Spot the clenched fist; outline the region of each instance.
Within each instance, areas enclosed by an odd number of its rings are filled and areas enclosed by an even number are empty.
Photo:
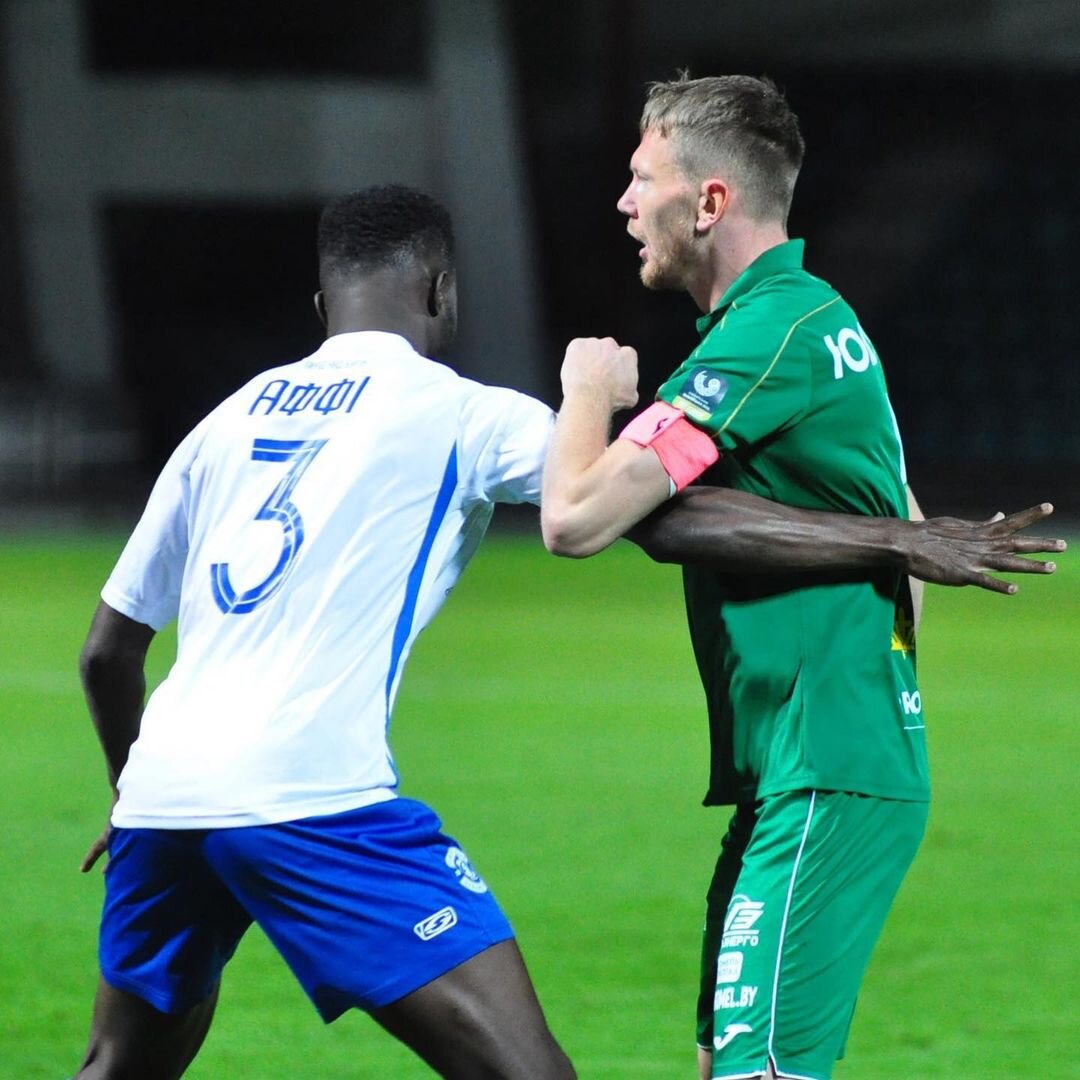
[[[564,397],[583,390],[606,398],[612,412],[632,407],[638,402],[637,386],[638,378],[636,350],[628,346],[620,346],[612,337],[602,339],[580,338],[572,340],[567,347],[561,371],[561,377]]]

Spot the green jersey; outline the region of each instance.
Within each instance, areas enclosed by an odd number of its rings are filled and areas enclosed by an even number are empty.
[[[733,575],[703,565],[685,567],[684,582],[693,647],[707,696],[712,746],[711,781],[705,804],[744,802],[803,788],[846,791],[881,797],[922,801],[929,797],[924,721],[917,683],[911,596],[906,576],[890,569],[867,575]],[[802,269],[803,241],[789,241],[762,254],[730,287],[714,310],[697,321],[702,343],[657,393],[717,440],[722,458],[707,479],[793,506],[876,516],[907,517],[906,481],[900,440],[879,358],[851,308],[832,287]]]

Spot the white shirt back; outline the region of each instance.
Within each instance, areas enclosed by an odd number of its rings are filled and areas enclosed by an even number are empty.
[[[210,413],[174,452],[101,596],[114,610],[158,629],[179,616],[178,656],[171,672],[150,698],[121,780],[112,822],[123,827],[200,828],[270,823],[341,811],[392,797],[398,781],[386,734],[404,663],[418,633],[437,612],[485,533],[495,502],[538,502],[543,461],[554,418],[546,405],[512,390],[479,385],[416,353],[403,338],[367,331],[334,336],[306,360],[262,373]]]

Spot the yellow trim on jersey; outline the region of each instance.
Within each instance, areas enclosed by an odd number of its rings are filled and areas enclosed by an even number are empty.
[[[798,319],[791,325],[778,350],[766,370],[758,380],[746,393],[729,415],[726,421],[716,432],[716,436],[722,434],[727,428],[754,391],[758,389],[772,371],[790,340],[796,328],[803,322],[842,299],[838,293],[834,298]],[[736,302],[732,301],[731,310],[736,309]]]

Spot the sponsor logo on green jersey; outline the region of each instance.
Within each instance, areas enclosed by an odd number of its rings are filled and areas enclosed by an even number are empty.
[[[728,391],[728,380],[707,367],[698,367],[691,370],[671,402],[673,406],[681,410],[689,417],[701,423],[705,423],[710,419]]]

